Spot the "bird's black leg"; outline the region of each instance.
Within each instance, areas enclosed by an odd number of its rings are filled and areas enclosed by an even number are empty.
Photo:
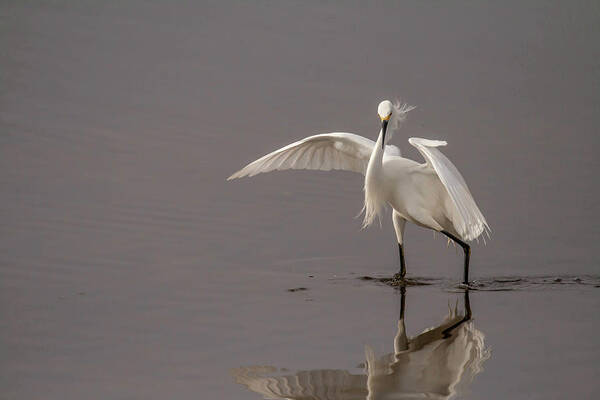
[[[399,272],[394,275],[393,278],[396,281],[404,281],[404,278],[406,274],[406,269],[403,248],[402,244],[398,243],[399,253],[400,264],[400,268]]]
[[[403,248],[402,244],[399,243],[398,245],[399,249],[399,253],[400,267],[399,275],[401,279],[404,279],[406,272],[405,260],[404,255]]]
[[[468,285],[469,265],[470,255],[471,251],[469,245],[450,233],[445,231],[441,232],[448,237],[461,246],[464,252],[464,274],[463,283]]]

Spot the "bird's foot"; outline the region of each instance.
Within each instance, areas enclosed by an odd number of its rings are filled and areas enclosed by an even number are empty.
[[[476,290],[477,288],[477,284],[476,286],[475,281],[470,281],[472,282],[463,282],[457,285],[459,289],[472,290]]]
[[[388,283],[394,286],[406,286],[408,283],[404,275],[400,273],[397,273],[393,275],[393,276]]]

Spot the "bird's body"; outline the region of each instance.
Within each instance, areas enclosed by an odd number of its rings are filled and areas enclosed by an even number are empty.
[[[404,228],[406,221],[443,233],[462,247],[465,251],[465,284],[467,280],[470,247],[464,242],[476,239],[489,228],[485,219],[479,210],[464,180],[456,168],[436,147],[445,146],[447,142],[410,137],[409,143],[416,147],[426,160],[424,164],[402,157],[399,148],[385,144],[405,118],[406,113],[414,108],[404,105],[393,105],[387,100],[379,105],[378,113],[382,121],[382,127],[376,142],[355,134],[339,132],[311,136],[275,151],[251,163],[227,179],[233,179],[274,170],[293,169],[310,169],[325,170],[340,169],[354,171],[364,175],[364,226],[369,226],[388,204],[393,210],[392,217],[400,252],[401,278],[405,272],[403,246]]]
[[[388,196],[388,202],[393,209],[397,217],[401,218],[420,226],[436,230],[447,230],[451,232],[456,232],[450,216],[452,207],[451,200],[447,194],[443,185],[435,173],[427,166],[405,158],[398,157],[383,162],[383,186],[390,188],[390,192]]]
[[[375,146],[367,170],[365,178],[365,194],[367,206],[374,209],[370,214],[378,215],[383,207],[388,203],[396,213],[395,218],[401,218],[421,226],[437,230],[447,229],[456,232],[450,218],[449,197],[446,191],[434,170],[428,166],[400,156],[388,156],[379,158],[380,147]],[[367,225],[372,221],[366,220]]]

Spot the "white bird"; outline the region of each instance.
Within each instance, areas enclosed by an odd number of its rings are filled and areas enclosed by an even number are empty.
[[[320,134],[307,137],[268,154],[251,163],[229,177],[228,180],[276,170],[295,169],[329,170],[336,169],[354,171],[364,175],[364,216],[363,227],[369,226],[388,204],[393,209],[392,218],[398,244],[400,259],[400,271],[396,276],[403,280],[406,272],[403,244],[405,221],[440,232],[461,246],[464,251],[464,283],[468,284],[470,247],[466,242],[476,239],[486,231],[489,237],[489,226],[476,204],[465,181],[455,166],[437,148],[446,145],[445,141],[412,138],[408,140],[422,155],[426,162],[422,164],[402,157],[398,148],[386,144],[405,119],[407,113],[416,107],[384,100],[378,105],[378,113],[381,123],[381,129],[376,142],[355,134],[340,132]]]

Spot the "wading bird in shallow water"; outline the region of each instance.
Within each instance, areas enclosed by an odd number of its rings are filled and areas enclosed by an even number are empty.
[[[403,238],[406,221],[440,232],[459,245],[464,250],[464,283],[468,284],[470,249],[468,242],[476,239],[485,232],[489,233],[489,226],[476,204],[463,178],[455,166],[437,148],[446,145],[446,141],[410,138],[409,143],[415,147],[427,161],[423,164],[402,157],[400,151],[396,146],[386,145],[413,107],[406,104],[394,104],[386,99],[379,104],[378,113],[381,123],[381,129],[376,142],[355,134],[340,132],[313,135],[293,143],[264,156],[230,176],[228,180],[276,170],[295,169],[329,170],[336,169],[354,171],[364,175],[364,216],[363,227],[369,226],[382,212],[387,203],[393,208],[392,218],[397,238],[400,260],[400,270],[396,277],[403,279],[406,273]]]

